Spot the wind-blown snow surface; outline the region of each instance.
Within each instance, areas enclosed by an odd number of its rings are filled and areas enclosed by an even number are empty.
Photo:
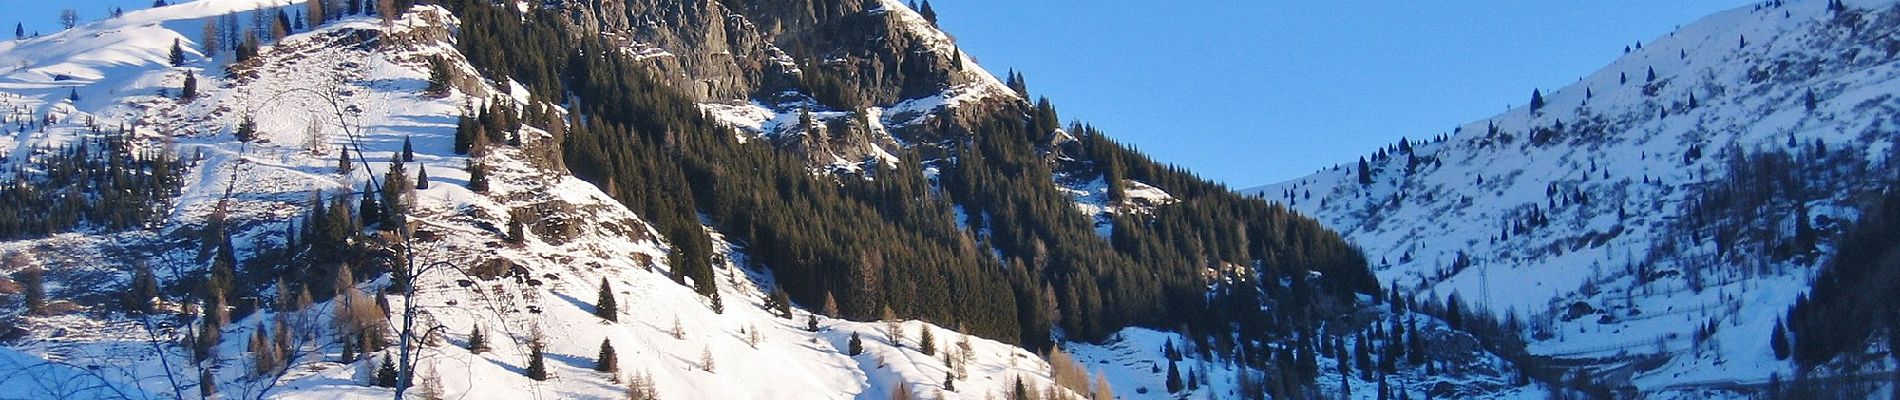
[[[437,376],[450,398],[622,398],[627,377],[649,373],[663,398],[774,399],[805,398],[883,398],[900,386],[931,397],[945,379],[945,355],[923,356],[915,341],[923,322],[903,321],[906,346],[891,346],[881,324],[819,318],[821,330],[805,331],[806,310],[787,320],[763,308],[769,274],[742,269],[743,249],[719,239],[722,312],[667,275],[666,246],[643,220],[592,186],[552,167],[531,150],[551,136],[535,129],[523,131],[523,149],[495,146],[480,159],[490,167],[491,191],[477,194],[464,188],[466,156],[453,155],[451,144],[456,115],[500,90],[427,97],[420,94],[429,76],[426,59],[438,56],[469,72],[442,29],[456,22],[443,10],[421,6],[390,27],[368,18],[346,19],[266,45],[253,73],[231,80],[194,50],[202,21],[227,13],[302,3],[261,0],[205,0],[146,10],[35,39],[0,43],[0,100],[7,108],[59,118],[43,132],[23,129],[0,138],[12,155],[71,142],[91,133],[84,124],[136,126],[143,146],[165,147],[195,162],[169,219],[154,229],[110,234],[84,232],[0,244],[0,250],[30,252],[53,273],[49,288],[54,298],[122,289],[130,260],[153,261],[163,285],[202,272],[174,234],[201,224],[221,203],[228,209],[239,254],[280,243],[315,191],[338,195],[382,174],[407,137],[415,143],[415,168],[426,168],[433,185],[417,192],[413,222],[431,238],[417,241],[418,266],[442,262],[463,266],[504,259],[530,273],[516,278],[468,280],[445,267],[426,271],[413,298],[389,296],[394,308],[415,302],[419,330],[440,326],[440,339],[419,348],[421,371]],[[198,367],[179,343],[185,329],[156,320],[92,311],[53,316],[20,316],[27,335],[0,348],[0,391],[11,394],[50,390],[78,398],[195,398]],[[329,302],[282,318],[313,333],[296,341],[292,366],[282,377],[248,377],[244,339],[277,316],[264,311],[228,325],[210,367],[226,398],[387,398],[392,390],[362,385],[364,372],[381,354],[344,365],[328,324]],[[944,398],[980,398],[1001,393],[1019,379],[1033,387],[1050,386],[1049,367],[1039,356],[1006,344],[974,337],[966,376]],[[543,213],[544,222],[575,225],[574,234],[557,237],[530,236],[524,245],[506,245],[494,224],[514,209],[569,210]],[[933,111],[977,91],[996,94],[994,77],[986,77],[937,98],[909,101],[887,109]],[[524,377],[528,342],[538,335],[545,344],[551,380],[537,381]],[[620,323],[594,317],[594,297],[603,278],[620,300]],[[355,136],[368,161],[347,175],[336,173],[336,153]],[[605,338],[618,349],[620,376],[592,371],[597,346]],[[256,118],[260,139],[245,145],[230,135],[243,114]],[[173,99],[186,71],[197,73],[202,96],[188,103]],[[494,351],[475,355],[463,349],[470,329],[480,326]],[[167,51],[175,39],[187,48],[187,66],[168,66]],[[956,348],[963,335],[933,326],[940,349]],[[854,331],[864,337],[866,354],[848,357],[843,349]],[[73,388],[46,384],[41,380],[80,382]],[[360,286],[367,291],[387,282],[386,276]]]
[[[1544,92],[1541,110],[1519,107],[1490,119],[1462,125],[1445,139],[1411,142],[1419,166],[1407,173],[1408,154],[1391,147],[1389,158],[1372,161],[1373,183],[1362,186],[1351,162],[1294,181],[1248,190],[1314,216],[1365,249],[1381,279],[1440,302],[1453,293],[1488,310],[1529,318],[1532,353],[1620,364],[1641,360],[1652,365],[1620,369],[1637,389],[1650,393],[1727,384],[1758,384],[1794,372],[1790,363],[1774,360],[1769,349],[1771,327],[1809,283],[1813,265],[1729,266],[1717,270],[1770,271],[1765,273],[1717,273],[1698,291],[1680,275],[1632,276],[1638,266],[1679,273],[1690,267],[1676,257],[1652,257],[1650,250],[1676,234],[1669,230],[1695,199],[1695,186],[1725,177],[1730,146],[1749,152],[1799,152],[1785,141],[1846,149],[1871,165],[1892,169],[1900,85],[1894,29],[1900,10],[1888,0],[1848,0],[1849,12],[1835,14],[1824,1],[1771,2],[1715,14],[1636,48],[1613,63],[1571,85]],[[1847,190],[1806,201],[1817,222],[1852,220],[1857,200]],[[1550,224],[1526,234],[1501,234],[1513,217],[1533,208],[1547,214]],[[1711,240],[1698,239],[1677,254],[1718,254]],[[1572,128],[1556,138],[1535,138],[1531,129],[1553,127],[1560,121]],[[1694,341],[1693,330],[1712,321],[1719,326],[1710,340]],[[1585,195],[1587,201],[1552,201],[1551,192]],[[1564,318],[1566,309],[1583,304],[1587,318]],[[1452,271],[1460,251],[1471,257],[1471,267]],[[1813,112],[1806,109],[1804,98],[1810,88],[1819,100]],[[1884,177],[1859,176],[1869,186]]]

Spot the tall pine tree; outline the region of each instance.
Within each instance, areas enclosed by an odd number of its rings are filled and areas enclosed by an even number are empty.
[[[596,304],[595,316],[610,321],[617,321],[618,315],[617,303],[611,290],[610,283],[603,276],[599,289]]]
[[[601,343],[596,365],[594,369],[600,372],[613,372],[617,371],[617,356],[613,347],[608,339],[604,339]]]
[[[482,193],[487,191],[489,186],[485,164],[476,163],[473,159],[466,161],[465,170],[469,174],[469,179],[467,183],[467,188],[473,192]]]
[[[169,62],[171,66],[176,67],[183,66],[185,62],[185,57],[180,40],[175,38],[173,43],[169,51]]]
[[[548,373],[546,369],[543,351],[543,345],[538,337],[531,345],[531,350],[527,368],[526,369],[526,376],[537,381],[543,381],[548,379]]]
[[[180,99],[183,101],[190,101],[198,97],[198,82],[193,71],[186,71],[186,75],[180,91]]]
[[[413,146],[411,137],[405,136],[401,152],[401,161],[406,163],[415,161]]]

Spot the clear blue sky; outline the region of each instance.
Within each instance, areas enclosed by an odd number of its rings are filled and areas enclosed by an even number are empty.
[[[1439,1],[1294,1],[1260,0],[1175,2],[1120,0],[934,0],[941,25],[995,75],[1012,68],[1025,72],[1032,96],[1050,96],[1064,118],[1087,121],[1164,162],[1183,165],[1208,178],[1241,188],[1301,177],[1319,168],[1354,160],[1402,137],[1425,137],[1502,112],[1508,104],[1524,105],[1534,87],[1547,90],[1571,83],[1620,56],[1624,45],[1648,41],[1714,12],[1753,4],[1745,0]]]
[[[98,20],[109,16],[111,9],[115,7],[128,11],[150,8],[154,0],[0,0],[0,24],[4,24],[4,31],[0,36],[11,40],[16,24],[22,25],[28,35],[38,32],[44,34],[50,34],[63,28],[58,20],[62,9],[72,9],[77,12],[82,22]],[[167,0],[173,4],[180,0]]]
[[[1532,88],[1557,88],[1613,60],[1625,45],[1653,39],[1705,15],[1752,3],[1744,0],[1440,1],[1291,1],[1263,0],[1176,2],[1120,0],[936,0],[941,24],[989,69],[999,75],[1012,68],[1026,72],[1032,94],[1054,98],[1064,118],[1086,120],[1163,161],[1183,165],[1206,177],[1241,188],[1299,177],[1321,167],[1351,161],[1401,137],[1426,137],[1526,102]],[[86,21],[102,18],[113,5],[129,10],[150,6],[151,0],[0,0],[0,23],[26,22],[28,31],[53,32],[60,8],[75,8]]]

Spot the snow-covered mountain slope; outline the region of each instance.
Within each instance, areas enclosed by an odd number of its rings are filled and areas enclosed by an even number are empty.
[[[150,228],[116,232],[92,227],[39,239],[0,242],[0,252],[15,254],[3,272],[46,269],[48,297],[71,306],[63,311],[31,316],[8,303],[11,331],[0,354],[0,393],[41,398],[196,398],[202,385],[215,384],[222,398],[387,398],[392,390],[365,385],[377,363],[397,353],[393,348],[344,362],[346,352],[332,317],[343,301],[317,303],[301,311],[261,311],[224,327],[213,359],[197,363],[188,344],[193,319],[164,313],[142,318],[95,305],[130,286],[135,265],[154,265],[160,286],[168,288],[205,273],[196,239],[215,214],[225,220],[241,259],[291,240],[315,194],[350,197],[384,175],[407,144],[414,144],[409,173],[426,170],[430,186],[414,193],[415,265],[508,266],[508,277],[472,280],[450,267],[424,267],[414,297],[386,294],[389,310],[415,304],[417,329],[438,331],[417,350],[421,374],[435,377],[446,398],[626,398],[629,382],[646,377],[662,398],[776,399],[805,398],[886,398],[901,389],[932,398],[996,397],[1022,384],[1032,390],[1054,387],[1050,366],[1043,357],[1017,347],[914,321],[900,321],[903,345],[893,346],[884,323],[839,321],[794,308],[789,319],[766,308],[770,274],[746,269],[744,249],[717,239],[721,305],[716,306],[669,276],[666,245],[643,219],[586,182],[565,173],[545,157],[551,133],[524,127],[519,148],[497,145],[473,159],[487,166],[489,188],[481,193],[467,188],[469,156],[455,155],[452,140],[458,114],[503,93],[515,94],[508,107],[522,107],[521,88],[475,82],[440,96],[425,94],[432,59],[445,60],[452,71],[472,71],[451,44],[455,18],[439,8],[421,6],[387,25],[373,17],[349,17],[269,43],[230,78],[218,70],[230,54],[207,60],[197,49],[201,25],[224,14],[280,7],[297,12],[304,3],[275,0],[203,0],[142,11],[30,40],[0,42],[0,106],[12,111],[0,147],[8,152],[9,168],[27,167],[30,155],[104,135],[94,128],[129,127],[139,148],[163,150],[191,161],[174,205]],[[253,376],[245,339],[281,320],[295,329],[282,375]],[[892,107],[894,118],[915,118],[966,95],[949,93],[945,99],[914,99]],[[619,301],[618,323],[596,317],[594,301],[604,282]],[[502,222],[522,210],[535,215],[521,244],[510,244]],[[525,377],[531,345],[544,343],[549,380]],[[617,373],[594,372],[595,356],[604,339],[619,349]],[[1158,382],[1152,372],[1131,369],[1110,374],[1129,390]],[[232,136],[246,116],[256,121],[257,139],[243,143]],[[492,351],[475,353],[462,349],[479,327]],[[199,82],[197,99],[177,100],[187,72]],[[936,355],[924,355],[917,340],[927,326],[938,342]],[[351,171],[338,172],[338,153],[360,146]],[[176,40],[187,53],[184,66],[170,66],[167,53]],[[172,312],[189,307],[172,291],[158,308]],[[387,274],[356,287],[371,294],[392,280]],[[864,355],[847,355],[854,333],[864,339]],[[399,311],[391,316],[390,335],[406,322]],[[1122,368],[1116,365],[1087,365],[1089,371]],[[959,369],[951,392],[944,378]]]
[[[1693,395],[1706,388],[1759,389],[1774,375],[1792,377],[1792,362],[1777,360],[1770,350],[1770,334],[1828,253],[1825,237],[1856,217],[1866,196],[1894,178],[1900,83],[1900,9],[1892,1],[1849,0],[1837,11],[1830,1],[1773,1],[1712,15],[1650,42],[1634,45],[1617,61],[1563,88],[1539,90],[1532,104],[1422,140],[1406,141],[1378,152],[1358,167],[1349,162],[1299,179],[1246,191],[1315,216],[1365,249],[1381,279],[1425,299],[1441,302],[1454,295],[1475,309],[1524,321],[1529,353],[1593,370],[1600,385],[1651,394]]]

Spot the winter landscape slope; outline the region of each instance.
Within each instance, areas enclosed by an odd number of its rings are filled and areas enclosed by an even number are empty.
[[[166,50],[178,39],[190,50],[202,23],[224,14],[303,3],[259,0],[216,0],[132,12],[39,38],[0,43],[0,57],[9,67],[0,83],[6,107],[21,116],[4,142],[18,164],[28,154],[101,135],[88,126],[134,126],[143,143],[192,158],[194,165],[171,214],[150,229],[108,234],[70,233],[0,245],[48,269],[52,297],[70,297],[123,284],[125,268],[138,261],[189,260],[194,248],[173,233],[202,226],[214,211],[240,223],[230,229],[240,254],[280,243],[305,211],[312,192],[349,193],[381,175],[408,139],[414,142],[415,168],[426,168],[434,185],[418,192],[413,223],[434,237],[418,246],[418,258],[468,265],[498,258],[539,274],[533,278],[459,285],[451,270],[422,274],[415,298],[424,326],[444,326],[443,340],[420,349],[420,370],[437,377],[448,396],[471,398],[624,398],[628,378],[647,375],[664,398],[883,398],[899,387],[928,394],[944,381],[947,359],[887,345],[879,325],[820,318],[820,331],[805,331],[804,320],[775,317],[761,306],[771,277],[740,269],[743,255],[722,243],[723,266],[725,313],[716,313],[695,294],[666,277],[665,247],[642,220],[589,184],[530,162],[533,156],[502,148],[484,156],[492,184],[485,194],[465,189],[464,157],[453,154],[449,140],[463,108],[504,91],[487,85],[440,98],[421,95],[432,57],[457,58],[447,33],[456,21],[440,9],[420,7],[389,27],[369,17],[349,18],[265,47],[255,74],[228,79],[197,53],[184,68],[168,67]],[[359,384],[375,361],[366,356],[353,364],[340,362],[326,302],[284,318],[295,324],[314,324],[312,337],[294,339],[291,366],[278,377],[247,376],[244,339],[280,315],[264,311],[226,327],[212,381],[200,383],[188,349],[176,345],[190,329],[184,320],[89,313],[20,318],[23,337],[9,339],[2,391],[9,397],[196,398],[200,385],[215,383],[225,398],[383,398],[392,392]],[[1046,362],[1026,350],[936,327],[940,340],[968,343],[964,392],[980,398],[1022,381],[1035,387],[1051,386]],[[558,205],[569,212],[547,217],[589,221],[557,244],[533,236],[521,247],[496,246],[503,238],[491,221],[515,207]],[[530,339],[546,342],[552,380],[539,382],[522,376]],[[603,322],[590,305],[600,283],[611,284],[625,314],[619,324]],[[621,349],[619,374],[593,372],[593,357],[603,339]],[[338,175],[336,154],[352,144],[360,145],[368,167]],[[247,144],[231,139],[238,114],[255,118],[260,138]],[[476,326],[485,331],[493,351],[475,355],[458,347]],[[196,102],[175,101],[185,71],[196,72],[202,94]],[[158,269],[157,278],[168,285],[198,271],[184,266]],[[842,350],[853,333],[863,333],[867,355],[849,358]],[[29,118],[57,119],[43,129],[26,129]],[[546,140],[545,132],[526,132],[522,141]],[[400,309],[408,299],[393,297],[390,306]],[[921,329],[922,322],[903,322],[907,330]],[[363,282],[363,290],[385,282]]]
[[[1844,1],[1773,1],[1715,14],[1653,41],[1631,45],[1622,58],[1566,87],[1538,90],[1531,103],[1490,118],[1389,146],[1356,164],[1343,164],[1291,181],[1246,191],[1315,216],[1365,250],[1381,280],[1426,302],[1444,303],[1454,296],[1471,310],[1504,319],[1550,369],[1574,378],[1585,370],[1600,389],[1647,396],[1725,397],[1762,392],[1769,382],[1808,373],[1771,352],[1771,337],[1831,251],[1827,237],[1844,229],[1894,177],[1900,84],[1900,7],[1888,1]]]
[[[160,184],[153,216],[120,230],[92,222],[0,243],[9,280],[1,281],[0,398],[384,398],[394,394],[379,374],[407,348],[369,343],[415,329],[415,398],[628,398],[643,390],[661,398],[992,398],[1023,391],[1086,398],[1112,390],[1119,398],[1258,397],[1268,373],[1293,374],[1245,367],[1179,333],[1129,326],[1094,342],[1060,342],[1066,351],[1046,354],[917,320],[855,322],[818,315],[816,304],[787,304],[772,294],[779,282],[704,218],[699,229],[710,239],[716,292],[708,296],[685,284],[671,256],[681,251],[644,216],[565,168],[557,145],[562,129],[521,128],[505,133],[511,142],[464,154],[456,142],[460,117],[489,109],[584,119],[532,98],[533,89],[515,80],[486,78],[456,47],[461,20],[444,8],[423,4],[392,18],[351,15],[303,24],[306,2],[282,0],[199,0],[140,10],[44,36],[0,43],[0,109],[6,110],[0,164],[16,175],[9,190],[49,181],[65,154],[108,154],[143,160],[178,160],[179,180]],[[1028,102],[962,52],[923,15],[893,1],[868,2],[853,16],[891,21],[865,43],[901,42],[927,83],[863,76],[855,102],[783,80],[816,63],[758,38],[748,17],[714,10],[736,2],[603,2],[570,8],[592,33],[618,39],[625,56],[647,62],[740,140],[762,139],[806,157],[814,173],[875,177],[904,150],[932,156],[931,176],[951,167],[958,141],[937,128]],[[1463,344],[1432,353],[1437,375],[1416,364],[1391,373],[1400,392],[1465,397],[1538,397],[1539,385],[1513,381],[1510,363],[1476,350],[1467,337],[1430,318],[1408,313],[1416,343]],[[309,247],[313,229],[328,219],[356,228],[347,243],[376,256],[354,269],[323,264],[299,273],[337,279],[336,296],[298,304],[313,287],[253,277],[275,269],[284,249]],[[1144,182],[1049,176],[1069,182],[1082,218],[1120,213],[1110,187],[1130,186],[1128,201],[1150,211],[1180,197]],[[374,230],[346,222],[369,211],[379,190],[416,180],[402,228]],[[1402,311],[1350,306],[1320,339],[1364,347],[1370,338],[1352,335],[1388,319],[1396,331]],[[1325,378],[1304,392],[1350,391],[1368,399],[1386,390],[1382,378]],[[878,69],[893,56],[884,48],[843,46],[845,55],[821,63]],[[236,299],[204,294],[222,266],[256,285]],[[1312,337],[1303,337],[1300,359],[1324,371],[1343,370],[1344,352],[1311,355]],[[236,62],[231,44],[246,35],[260,38],[253,55]],[[603,342],[617,349],[613,371],[596,370]],[[1292,354],[1293,339],[1250,345]],[[243,310],[238,320],[215,324],[228,310]],[[1065,144],[1077,139],[1057,130],[1044,133]],[[74,197],[104,198],[100,192],[72,191]],[[615,311],[602,311],[602,298],[618,302]],[[839,109],[829,96],[863,108]],[[511,3],[523,11],[547,4]]]

